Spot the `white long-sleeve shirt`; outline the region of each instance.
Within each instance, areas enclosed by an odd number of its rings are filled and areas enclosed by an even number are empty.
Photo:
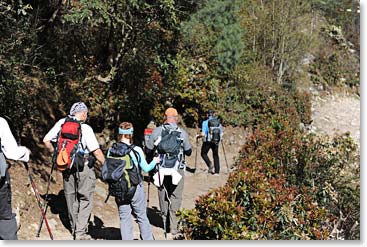
[[[1,149],[7,159],[18,160],[26,162],[30,161],[29,160],[29,151],[26,147],[22,146],[18,146],[18,145],[14,137],[6,120],[5,119],[0,117],[0,131]]]
[[[83,150],[86,153],[92,153],[99,148],[99,144],[97,140],[93,130],[92,127],[87,124],[83,123],[81,125],[81,134],[82,132],[81,142]],[[43,141],[51,141],[56,142],[57,140],[58,133],[59,133],[66,118],[62,118],[57,122],[55,124],[44,137]]]

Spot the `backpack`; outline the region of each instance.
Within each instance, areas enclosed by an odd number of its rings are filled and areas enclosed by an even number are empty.
[[[146,150],[146,145],[151,137],[152,133],[154,129],[152,128],[147,128],[145,129],[144,130],[144,147]]]
[[[84,166],[84,158],[82,153],[77,153],[79,145],[81,138],[81,122],[78,120],[68,117],[67,117],[62,125],[59,133],[57,138],[57,142],[55,151],[56,161],[56,166],[59,171],[71,170],[76,171],[76,170],[81,171]]]
[[[213,118],[209,120],[208,121],[208,125],[209,131],[207,139],[207,141],[212,142],[216,144],[218,144],[219,143],[221,138],[220,137],[220,123],[218,119],[217,118]]]
[[[161,140],[158,145],[157,148],[158,153],[164,155],[160,166],[166,168],[178,168],[179,164],[182,159],[183,154],[182,153],[182,147],[181,149],[182,143],[181,132],[178,128],[174,129],[167,127],[164,124],[162,127]]]
[[[102,167],[102,180],[108,183],[108,188],[109,192],[105,201],[106,203],[110,195],[114,197],[121,202],[130,202],[134,195],[136,190],[136,186],[142,181],[139,168],[133,162],[131,158],[131,153],[133,153],[140,164],[140,158],[138,153],[133,149],[135,145],[128,145],[124,143],[118,143],[114,143],[111,148],[109,148],[105,161]]]

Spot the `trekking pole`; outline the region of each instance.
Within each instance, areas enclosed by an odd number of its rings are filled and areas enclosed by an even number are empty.
[[[165,220],[163,220],[164,216],[163,218],[164,212],[162,210],[161,200],[159,200],[160,205],[160,209],[163,222],[164,232],[165,239],[167,239],[167,235],[166,224],[167,217]],[[159,186],[159,190],[165,189],[161,181],[160,171],[159,164],[158,165],[158,178]]]
[[[224,147],[223,141],[221,141],[224,155],[227,169],[227,174],[229,171],[229,169],[227,160]]]
[[[149,176],[148,181],[148,188],[147,203],[147,207],[149,207],[149,203],[150,193],[150,186],[151,180],[150,182],[151,178],[151,177],[149,173],[148,174],[148,178]]]
[[[29,179],[34,193],[43,218],[44,220],[51,239],[52,240],[53,240],[53,236],[51,230],[44,212],[43,209],[39,194],[34,182],[31,175],[28,167],[28,163],[27,162],[23,162],[25,167],[27,171],[28,177]]]
[[[162,205],[160,205],[161,214],[163,222],[164,232],[165,239],[167,239],[166,224],[165,220],[163,220],[164,211],[163,213],[162,209]],[[158,189],[162,190],[163,189],[162,186],[160,174],[160,170],[158,166],[158,179],[160,188]],[[161,202],[161,200],[158,201]]]
[[[197,166],[197,158],[198,144],[198,138],[196,138],[196,146],[195,161],[195,167],[194,174],[196,172]]]
[[[47,214],[48,204],[48,193],[50,185],[50,182],[52,177],[52,173],[54,169],[54,164],[52,161],[52,165],[51,170],[48,180],[48,182],[46,192],[45,198],[44,201],[44,205],[46,205],[44,211],[45,216]],[[38,230],[36,234],[36,237],[40,237],[40,233],[43,225],[43,217],[41,214]]]

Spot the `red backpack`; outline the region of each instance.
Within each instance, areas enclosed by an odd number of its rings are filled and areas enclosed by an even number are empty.
[[[56,164],[59,171],[63,171],[67,169],[67,168],[71,169],[74,164],[74,158],[75,158],[79,143],[81,139],[81,122],[75,119],[67,117],[62,125],[58,136],[57,147],[56,151],[57,155]]]

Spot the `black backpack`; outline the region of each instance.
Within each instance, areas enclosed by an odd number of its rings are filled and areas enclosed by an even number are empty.
[[[220,141],[220,123],[218,119],[217,118],[213,118],[208,121],[208,125],[209,131],[207,141],[212,142],[216,144],[218,144]]]
[[[135,155],[139,165],[140,161],[140,157],[138,153],[133,149],[135,145],[128,145],[124,143],[114,143],[108,151],[107,156],[104,163],[102,167],[102,177],[103,181],[107,182],[109,191],[108,195],[105,201],[106,203],[110,195],[116,198],[120,202],[130,202],[134,195],[136,190],[137,186],[142,180],[140,173],[140,169],[134,164],[131,158],[131,154]]]
[[[174,129],[173,129],[168,126],[163,125],[162,127],[161,140],[157,147],[157,150],[159,154],[163,154],[164,155],[163,160],[161,163],[161,167],[168,168],[178,168],[179,162],[181,161],[182,151],[182,143],[181,132],[178,128]]]

